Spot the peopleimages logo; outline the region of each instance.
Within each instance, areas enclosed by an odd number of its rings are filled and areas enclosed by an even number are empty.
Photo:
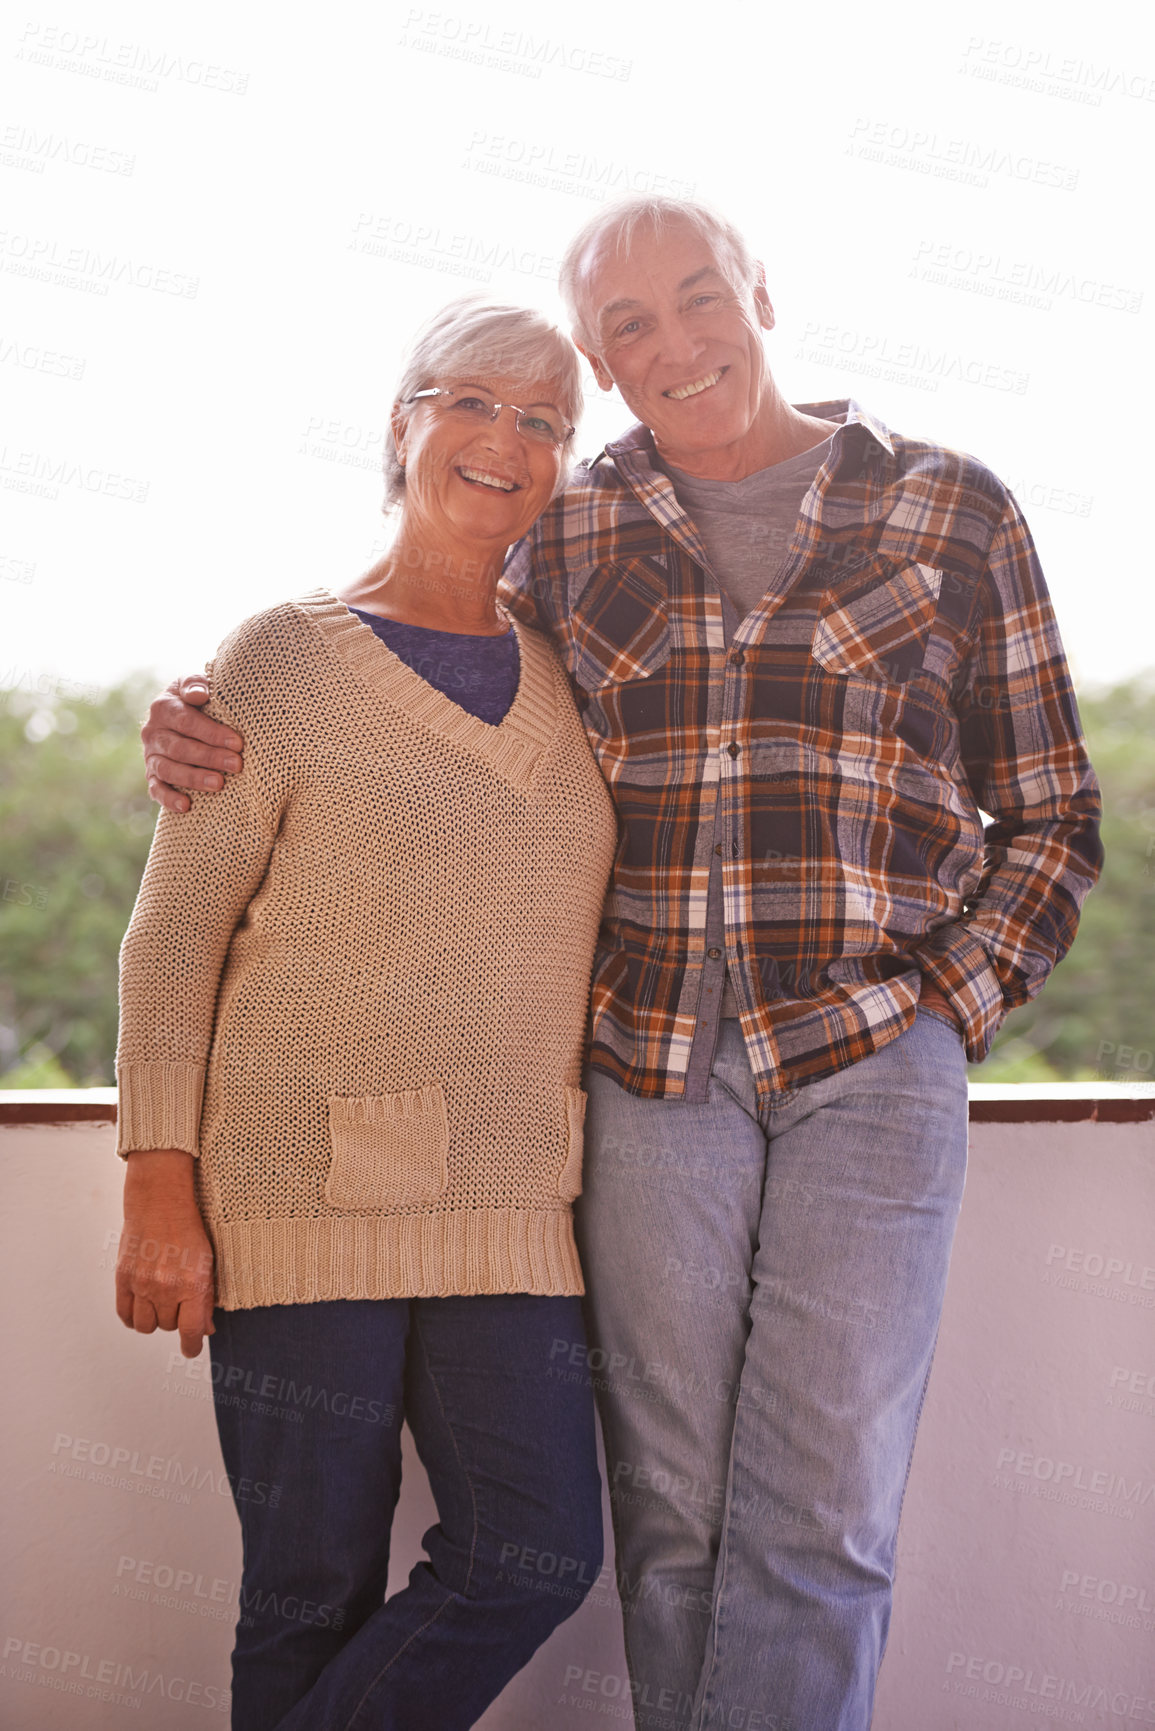
[[[70,246],[53,237],[29,234],[21,231],[3,230],[0,234],[0,267],[10,274],[21,275],[106,296],[110,286],[125,286],[185,299],[195,299],[199,291],[199,278],[158,266],[148,261],[101,253],[84,246]]]
[[[404,22],[398,45],[539,79],[545,67],[557,68],[615,81],[628,81],[633,63],[605,52],[514,29],[502,29],[499,24],[478,18],[467,18],[447,11],[410,7]]]
[[[1138,287],[1105,281],[1070,268],[952,243],[923,239],[917,244],[912,271],[923,281],[940,286],[957,288],[1041,310],[1051,310],[1055,300],[1135,314],[1141,310],[1144,294]]]
[[[940,136],[935,130],[859,116],[853,126],[846,153],[859,158],[985,189],[994,178],[1071,191],[1078,187],[1079,169],[978,140]]]
[[[191,1491],[209,1490],[217,1494],[276,1508],[281,1498],[282,1485],[233,1475],[215,1468],[184,1464],[180,1458],[141,1454],[140,1450],[96,1439],[75,1438],[67,1433],[57,1432],[48,1471],[59,1476],[83,1479],[118,1489],[188,1504]]]
[[[49,161],[127,177],[134,173],[136,158],[126,152],[104,145],[19,123],[9,123],[0,133],[0,161],[5,166],[43,173]]]
[[[1003,1705],[1008,1705],[1063,1722],[1083,1723],[1083,1709],[1101,1710],[1131,1722],[1155,1724],[1155,1700],[1126,1690],[1079,1682],[1028,1663],[1020,1663],[954,1651],[948,1657],[942,1689]]]
[[[1060,1591],[1064,1593],[1077,1593],[1080,1598],[1093,1599],[1102,1604],[1133,1608],[1150,1614],[1155,1611],[1155,1604],[1148,1595],[1146,1588],[1138,1585],[1123,1583],[1090,1574],[1081,1574],[1075,1570],[1062,1570]]]
[[[1155,1497],[1155,1484],[1138,1477],[1130,1479],[1119,1473],[1013,1448],[1006,1447],[999,1450],[996,1465],[997,1471],[1033,1480],[1038,1484],[1087,1493],[1091,1496],[1140,1508],[1148,1506]]]
[[[1140,101],[1155,101],[1155,77],[1109,62],[1091,62],[1076,56],[1064,56],[1046,47],[971,35],[958,71],[977,77],[1096,106],[1101,105],[1103,95],[1117,95]]]
[[[134,1668],[131,1664],[13,1635],[4,1639],[3,1668],[12,1680],[36,1683],[63,1692],[139,1709],[147,1696],[199,1706],[209,1711],[227,1713],[231,1694],[223,1687],[150,1670],[146,1667]]]
[[[28,62],[156,93],[162,78],[227,94],[243,95],[247,88],[249,74],[145,44],[123,41],[97,34],[88,34],[55,24],[27,21],[16,57]]]

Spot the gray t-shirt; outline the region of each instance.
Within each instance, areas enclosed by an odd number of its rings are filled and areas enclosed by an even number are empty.
[[[715,578],[741,619],[757,607],[782,578],[803,499],[830,451],[834,435],[795,457],[734,482],[704,479],[666,465],[678,500],[696,525]],[[720,878],[716,868],[711,873],[707,919],[707,942],[716,950],[724,942]],[[727,973],[722,974],[721,1017],[726,1018],[740,1014]]]
[[[803,498],[830,452],[833,436],[801,454],[736,481],[707,480],[666,465],[677,497],[697,527],[716,580],[733,603],[740,619],[757,607],[782,574]]]

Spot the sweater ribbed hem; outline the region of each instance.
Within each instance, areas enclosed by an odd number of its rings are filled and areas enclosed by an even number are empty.
[[[286,1218],[206,1223],[216,1251],[217,1303],[226,1310],[335,1300],[484,1295],[519,1292],[548,1296],[582,1295],[584,1287],[569,1210],[532,1211],[493,1209],[403,1216],[304,1219]]]
[[[199,1133],[205,1073],[204,1064],[169,1062],[129,1062],[118,1065],[118,1130],[117,1151],[122,1157],[133,1151],[160,1149],[182,1150],[195,1155],[199,1152]]]

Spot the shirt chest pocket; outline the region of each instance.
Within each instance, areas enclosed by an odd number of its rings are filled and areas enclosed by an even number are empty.
[[[650,676],[668,661],[672,644],[667,573],[659,561],[640,558],[609,562],[574,573],[569,587],[573,638],[572,671],[578,684],[588,693]]]
[[[914,561],[896,568],[894,561],[879,561],[859,576],[850,594],[845,588],[827,591],[822,599],[810,649],[814,660],[838,675],[901,683],[911,679],[922,669],[928,638],[936,613],[944,574],[938,569]]]

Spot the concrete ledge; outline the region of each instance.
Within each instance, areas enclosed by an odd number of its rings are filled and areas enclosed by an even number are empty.
[[[1078,1083],[1002,1085],[976,1083],[969,1086],[971,1123],[1137,1123],[1155,1120],[1155,1082],[1132,1083]],[[52,1125],[116,1123],[116,1088],[96,1088],[84,1090],[52,1090],[0,1091],[0,1125]]]

